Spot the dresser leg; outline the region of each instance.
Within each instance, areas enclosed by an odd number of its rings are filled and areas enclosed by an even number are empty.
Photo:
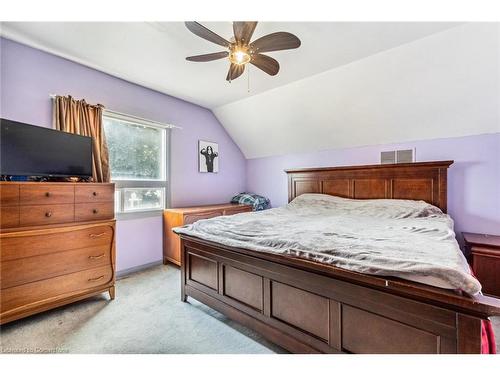
[[[113,300],[115,299],[115,287],[114,285],[110,287],[108,292],[109,292],[110,299]]]

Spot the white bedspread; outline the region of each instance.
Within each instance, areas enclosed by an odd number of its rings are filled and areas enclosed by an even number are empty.
[[[305,194],[298,197],[286,206],[264,211],[212,218],[174,229],[175,233],[181,233],[230,246],[263,252],[284,254],[334,265],[341,268],[372,275],[394,276],[435,286],[452,289],[460,289],[473,296],[481,291],[481,285],[470,273],[468,265],[457,243],[453,229],[453,220],[436,207],[421,201],[379,199],[375,200],[354,200],[319,194]]]

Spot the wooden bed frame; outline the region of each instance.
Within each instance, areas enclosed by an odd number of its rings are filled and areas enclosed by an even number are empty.
[[[371,276],[319,263],[292,257],[258,252],[226,246],[181,234],[182,261],[181,270],[181,295],[184,302],[189,296],[219,311],[234,320],[260,333],[269,340],[292,352],[311,353],[481,353],[481,321],[500,314],[500,300],[483,296],[470,297],[450,291],[396,278]],[[447,169],[453,161],[287,170],[289,185],[289,201],[303,193],[321,193],[355,198],[422,199],[446,211]]]

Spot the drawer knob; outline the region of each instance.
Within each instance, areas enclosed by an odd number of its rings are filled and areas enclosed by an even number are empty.
[[[98,213],[98,209],[93,209],[93,213],[96,214]]]
[[[96,238],[101,237],[106,233],[104,232],[100,233],[97,234],[93,233],[89,234],[89,237],[92,238]]]
[[[103,253],[99,255],[92,255],[88,257],[89,259],[94,260],[103,258],[105,254]]]
[[[46,197],[50,197],[51,195],[51,193],[50,192],[46,192],[45,195]]]
[[[88,281],[91,282],[97,281],[103,279],[104,277],[104,275],[101,275],[101,276],[94,278],[89,278]]]
[[[45,216],[49,218],[50,217],[52,216],[52,212],[49,211],[45,213]]]
[[[93,196],[97,196],[98,194],[98,192],[94,191],[92,194]]]

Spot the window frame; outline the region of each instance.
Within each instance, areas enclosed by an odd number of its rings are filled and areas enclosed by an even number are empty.
[[[170,142],[172,125],[149,120],[130,115],[107,110],[103,110],[103,124],[106,118],[135,125],[139,125],[164,130],[164,135],[162,141],[161,170],[161,179],[156,180],[136,179],[115,179],[111,178],[111,182],[115,184],[115,214],[116,218],[122,220],[150,217],[161,216],[164,209],[170,207],[171,196],[170,183]],[[124,196],[123,189],[132,189],[134,188],[164,188],[163,207],[152,209],[142,209],[124,212]]]

